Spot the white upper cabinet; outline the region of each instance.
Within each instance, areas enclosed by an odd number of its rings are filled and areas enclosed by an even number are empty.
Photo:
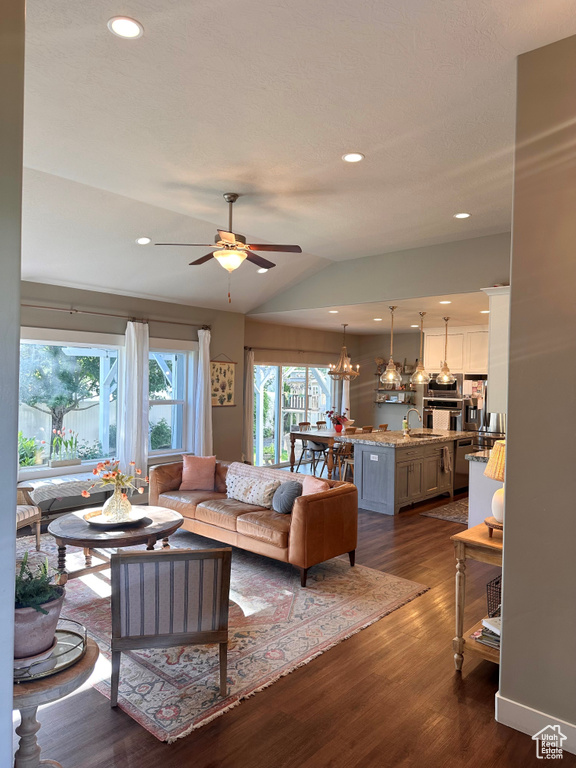
[[[467,328],[456,327],[448,330],[448,366],[453,373],[469,373],[486,374],[488,370],[488,328],[474,327]],[[444,329],[434,329],[425,332],[424,355],[424,363],[427,370],[433,373],[439,372],[444,358],[445,333]]]

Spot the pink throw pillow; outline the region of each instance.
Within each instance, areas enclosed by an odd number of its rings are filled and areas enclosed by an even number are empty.
[[[179,490],[187,491],[202,490],[213,491],[215,486],[215,480],[216,456],[203,457],[190,455],[183,455],[183,464],[182,481]]]
[[[322,480],[312,476],[305,476],[303,481],[303,485],[302,496],[304,496],[322,492],[330,489],[330,486],[326,480]]]

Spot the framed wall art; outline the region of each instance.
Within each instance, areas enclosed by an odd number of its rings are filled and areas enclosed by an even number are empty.
[[[211,361],[211,402],[213,407],[226,407],[235,406],[235,369],[236,363],[231,361]]]

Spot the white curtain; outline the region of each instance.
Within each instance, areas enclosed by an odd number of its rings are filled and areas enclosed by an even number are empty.
[[[244,378],[243,399],[244,406],[243,419],[243,442],[242,446],[243,460],[252,464],[254,460],[254,432],[253,428],[254,418],[254,350],[246,350],[244,362]]]
[[[211,393],[210,364],[210,341],[211,335],[209,330],[203,329],[198,331],[199,349],[194,396],[194,441],[193,450],[196,455],[201,456],[213,455],[213,439]]]
[[[350,381],[345,379],[342,382],[342,390],[341,409],[341,413],[345,415],[350,419]],[[349,364],[351,362],[351,358],[347,358]]]
[[[129,321],[126,328],[125,345],[121,358],[121,384],[119,408],[118,453],[121,471],[129,470],[129,461],[136,461],[136,467],[142,469],[143,475],[147,474],[149,426],[149,334],[148,324]]]

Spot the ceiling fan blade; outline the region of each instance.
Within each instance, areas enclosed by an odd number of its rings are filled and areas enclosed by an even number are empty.
[[[248,252],[246,258],[250,262],[255,264],[261,268],[270,269],[276,266],[275,264],[255,254]]]
[[[201,244],[179,243],[155,243],[156,246],[181,246],[204,247],[213,247],[213,244]]]
[[[258,251],[268,251],[285,252],[302,253],[301,247],[297,245],[266,244],[249,244],[248,246],[251,250]]]
[[[237,240],[236,239],[236,235],[232,232],[224,231],[219,229],[217,230],[220,240],[225,243],[232,245],[236,244]]]
[[[200,265],[206,262],[212,258],[213,256],[213,252],[211,252],[200,258],[190,263],[189,265],[193,266],[194,265]]]

